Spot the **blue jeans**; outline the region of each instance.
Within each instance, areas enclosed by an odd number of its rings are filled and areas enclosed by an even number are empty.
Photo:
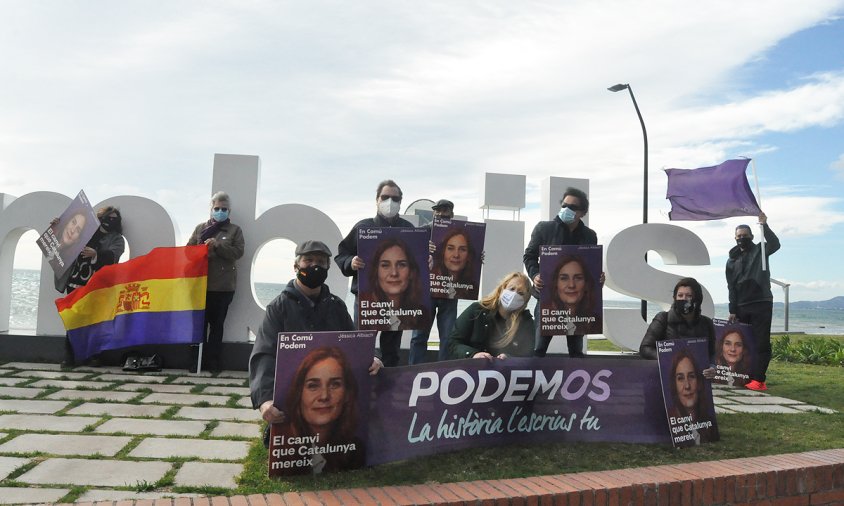
[[[432,317],[426,329],[414,330],[412,335],[409,353],[409,365],[424,363],[426,360],[427,344],[433,323],[434,312],[436,314],[437,324],[440,340],[440,344],[438,356],[438,360],[442,361],[448,359],[449,355],[449,336],[455,324],[457,313],[457,299],[448,299],[434,298],[432,301]]]

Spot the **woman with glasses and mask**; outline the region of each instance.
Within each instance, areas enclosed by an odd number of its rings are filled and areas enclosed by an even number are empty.
[[[230,221],[230,198],[225,192],[217,192],[211,197],[210,216],[208,220],[197,225],[188,242],[188,246],[204,244],[208,246],[208,269],[205,318],[206,344],[203,354],[203,366],[213,371],[217,371],[221,369],[220,358],[225,318],[230,304],[233,299],[237,277],[236,261],[243,256],[245,244],[241,229]],[[195,370],[199,349],[195,349],[191,370]]]
[[[710,366],[702,371],[705,378],[712,380],[715,376],[715,331],[713,322],[710,318],[701,314],[701,305],[703,298],[701,285],[693,278],[682,278],[674,287],[673,296],[674,302],[670,310],[657,313],[649,326],[641,343],[639,352],[642,357],[649,359],[657,359],[657,341],[670,340],[686,338],[707,338]]]
[[[534,329],[534,321],[527,307],[531,286],[529,278],[520,272],[513,272],[503,278],[496,288],[480,301],[472,303],[458,318],[450,337],[450,356],[454,359],[471,358],[494,359],[504,359],[510,356],[528,357],[533,355]]]

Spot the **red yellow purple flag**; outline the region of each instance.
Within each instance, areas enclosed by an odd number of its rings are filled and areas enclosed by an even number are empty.
[[[146,344],[184,344],[201,342],[204,338],[204,318],[207,281],[207,245],[196,246],[156,248],[149,253],[123,263],[106,266],[93,275],[86,286],[78,288],[65,297],[55,302],[73,348],[76,360],[83,360],[102,351]]]

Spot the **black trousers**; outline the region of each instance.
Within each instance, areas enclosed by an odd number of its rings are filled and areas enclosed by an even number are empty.
[[[229,306],[233,299],[234,291],[209,291],[206,296],[205,327],[207,334],[205,341],[206,345],[203,354],[203,361],[219,367],[219,361],[222,345],[224,325]]]
[[[757,302],[738,306],[736,316],[740,322],[751,325],[756,342],[757,354],[757,359],[753,365],[750,376],[750,380],[756,380],[762,382],[766,381],[766,374],[771,358],[772,352],[770,335],[772,318],[773,302]]]

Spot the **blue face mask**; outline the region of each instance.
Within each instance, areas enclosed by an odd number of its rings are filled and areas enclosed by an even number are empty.
[[[563,223],[569,224],[575,221],[576,217],[576,212],[571,209],[567,207],[562,209],[558,212],[558,216]]]
[[[211,215],[212,219],[217,222],[222,222],[228,219],[229,214],[229,210],[223,211],[224,210],[216,211],[212,210]]]

